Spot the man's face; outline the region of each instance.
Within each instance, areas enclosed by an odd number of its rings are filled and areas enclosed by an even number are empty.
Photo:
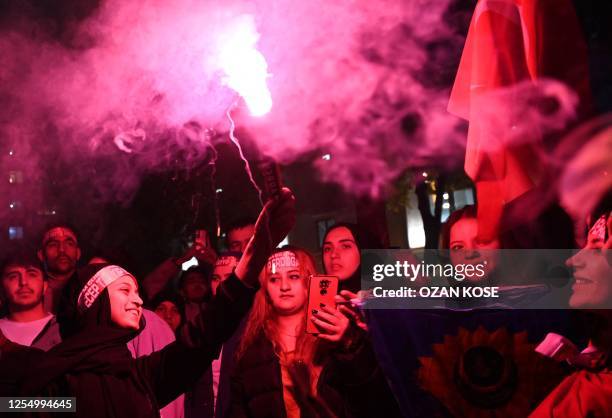
[[[212,273],[212,292],[213,296],[216,295],[217,287],[231,275],[237,265],[238,261],[235,257],[220,257],[217,261],[215,265],[214,269]]]
[[[612,265],[609,253],[610,249],[605,248],[604,235],[596,231],[595,225],[589,232],[586,245],[583,249],[566,261],[566,264],[574,270],[574,283],[572,287],[573,294],[570,297],[569,303],[572,308],[608,308],[612,307]]]
[[[24,311],[34,308],[43,302],[43,297],[47,284],[44,280],[42,271],[36,266],[8,265],[4,270],[1,279],[1,288],[11,311]]]
[[[40,259],[45,262],[50,273],[61,274],[70,274],[75,271],[77,262],[79,260],[81,253],[76,236],[70,229],[62,227],[57,227],[46,232],[43,238],[42,247],[38,254]]]
[[[205,297],[207,288],[206,283],[206,278],[202,273],[193,271],[195,272],[189,272],[184,279],[182,287],[182,291],[185,298],[186,299],[191,302],[201,302]]]
[[[239,252],[243,253],[247,245],[254,233],[255,227],[254,225],[247,225],[247,226],[240,228],[233,229],[227,233],[227,239],[228,247],[229,251]]]

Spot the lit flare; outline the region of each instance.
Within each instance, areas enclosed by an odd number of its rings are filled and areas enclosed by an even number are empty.
[[[253,116],[262,116],[268,113],[272,107],[272,97],[267,85],[268,71],[268,65],[264,56],[256,47],[259,37],[252,16],[242,15],[223,39],[220,46],[219,63],[225,74],[222,82],[238,93],[244,100]]]

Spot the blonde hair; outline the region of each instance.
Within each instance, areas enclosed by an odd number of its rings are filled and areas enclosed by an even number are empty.
[[[268,269],[264,268],[259,277],[261,288],[257,293],[247,321],[246,327],[236,353],[236,359],[239,360],[262,331],[272,344],[276,355],[280,356],[282,349],[276,321],[277,315],[271,303],[270,298],[266,290],[266,285],[269,278]],[[314,258],[307,251],[296,247],[286,246],[280,249],[275,250],[269,259],[277,253],[288,251],[294,254],[299,264],[300,276],[307,287],[310,276],[317,273]],[[301,360],[308,364],[312,364],[315,360],[315,354],[317,347],[317,338],[305,332],[305,322],[298,333],[296,344],[296,358]],[[304,304],[303,310],[305,315],[307,308],[307,304]]]

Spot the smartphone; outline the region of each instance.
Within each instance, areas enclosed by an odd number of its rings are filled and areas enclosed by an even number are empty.
[[[283,185],[281,179],[280,167],[272,158],[264,158],[257,163],[258,167],[263,179],[264,193],[265,193],[264,200],[267,200],[279,196]]]
[[[205,248],[209,246],[209,239],[207,231],[204,229],[199,229],[195,231],[194,243],[193,244],[196,248],[197,249]]]
[[[337,276],[321,275],[314,275],[310,277],[308,297],[308,304],[306,332],[312,334],[318,334],[320,331],[314,324],[311,319],[314,312],[319,310],[325,306],[332,308],[336,308],[335,297],[338,291],[339,279]]]

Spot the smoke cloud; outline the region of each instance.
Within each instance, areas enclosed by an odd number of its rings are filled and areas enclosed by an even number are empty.
[[[577,109],[579,101],[576,93],[563,83],[552,79],[540,79],[535,82],[526,81],[492,91],[479,97],[474,105],[477,110],[474,115],[483,135],[488,139],[480,145],[488,151],[497,151],[502,149],[525,144],[540,144],[545,136],[549,134],[562,132],[573,122],[577,121]]]
[[[432,165],[455,168],[463,162],[464,136],[457,119],[447,113],[449,73],[445,62],[455,62],[464,41],[445,21],[449,1],[352,0],[334,1],[240,1],[150,0],[130,1],[106,0],[97,11],[77,27],[69,47],[64,43],[31,35],[31,28],[3,28],[0,34],[0,48],[3,52],[0,68],[0,99],[6,109],[0,121],[3,136],[13,141],[52,142],[58,156],[77,165],[90,167],[83,160],[98,162],[90,170],[92,185],[104,200],[129,200],[144,173],[176,166],[187,168],[211,157],[210,142],[214,131],[223,133],[229,129],[227,114],[230,110],[240,127],[248,131],[262,152],[286,164],[310,152],[330,153],[332,158],[316,165],[323,178],[340,184],[353,193],[380,197],[394,178],[408,167]],[[260,118],[250,117],[236,93],[222,83],[224,75],[218,59],[228,32],[249,15],[260,33],[258,48],[268,61],[268,84],[274,104],[270,113]]]

